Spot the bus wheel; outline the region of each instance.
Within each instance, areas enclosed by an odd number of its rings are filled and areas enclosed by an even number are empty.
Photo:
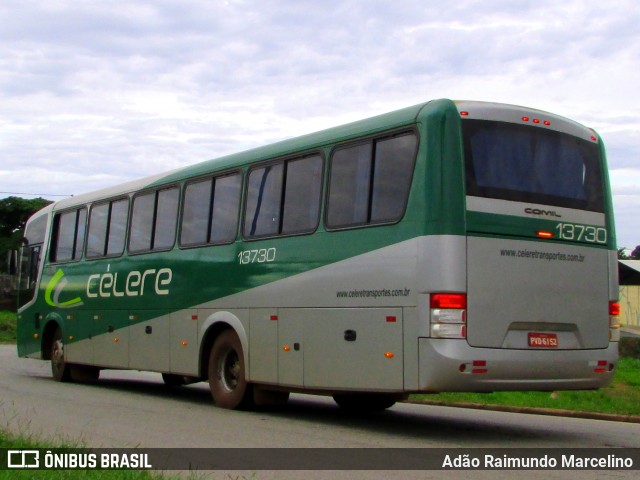
[[[208,376],[211,393],[216,406],[229,409],[248,408],[253,406],[253,397],[252,386],[246,380],[244,358],[241,343],[235,332],[229,329],[222,332],[215,341],[211,349],[208,366]]]
[[[64,345],[62,341],[62,331],[58,326],[52,338],[51,349],[51,367],[53,379],[59,382],[71,381],[71,367],[66,363],[64,355]]]
[[[398,395],[388,394],[362,393],[364,394],[337,394],[333,395],[334,401],[343,409],[352,412],[371,412],[384,410],[394,405],[398,399]]]

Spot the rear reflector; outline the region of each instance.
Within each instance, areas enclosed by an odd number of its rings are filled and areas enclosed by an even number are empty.
[[[485,374],[489,372],[486,360],[474,360],[469,363],[463,363],[459,365],[458,369],[460,373],[471,374]]]

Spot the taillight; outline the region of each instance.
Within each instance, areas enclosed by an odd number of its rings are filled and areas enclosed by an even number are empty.
[[[619,302],[611,301],[609,303],[609,341],[616,342],[620,340],[620,325],[618,317],[621,312],[621,310]]]
[[[609,301],[609,315],[613,316],[617,316],[620,315],[621,311],[620,303],[618,302],[611,301],[610,303]]]
[[[467,301],[466,294],[454,293],[433,293],[430,297],[430,329],[432,338],[449,338],[462,339],[466,338],[466,313]]]
[[[447,309],[466,309],[466,294],[452,293],[432,293],[430,299],[430,308],[434,309],[438,309],[442,308]]]

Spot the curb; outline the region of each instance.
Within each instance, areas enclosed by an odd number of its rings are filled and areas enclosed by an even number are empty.
[[[450,403],[441,401],[425,400],[407,400],[404,403],[472,409],[506,412],[509,413],[519,413],[550,416],[563,417],[620,422],[635,423],[640,423],[640,416],[632,415],[611,414],[594,412],[583,412],[567,410],[526,407],[520,407],[490,404],[480,404],[460,402],[454,403]]]

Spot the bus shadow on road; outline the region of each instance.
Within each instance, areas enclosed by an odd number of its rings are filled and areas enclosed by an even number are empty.
[[[287,405],[241,412],[215,408],[207,384],[203,382],[183,387],[171,387],[150,376],[144,379],[105,378],[84,386],[128,393],[137,396],[152,397],[169,401],[185,402],[197,407],[197,415],[244,415],[262,420],[286,420],[289,425],[317,424],[350,430],[356,430],[378,436],[381,440],[387,437],[394,437],[394,442],[400,438],[409,441],[426,441],[459,443],[461,447],[469,442],[482,441],[483,447],[504,446],[506,442],[513,442],[519,446],[539,446],[541,441],[550,446],[580,445],[584,443],[578,436],[567,432],[554,431],[549,422],[533,415],[454,408],[456,407],[399,404],[387,410],[373,413],[361,413],[341,410],[329,397],[306,395],[292,395]]]

